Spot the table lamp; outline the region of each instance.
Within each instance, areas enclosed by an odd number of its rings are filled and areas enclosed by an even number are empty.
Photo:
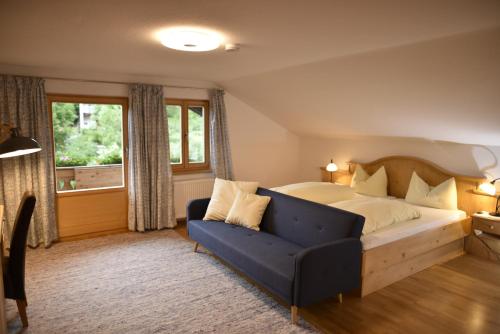
[[[326,167],[326,169],[329,173],[330,171],[330,182],[333,182],[333,172],[337,171],[338,169],[337,165],[333,162],[333,159],[331,159],[331,161]]]
[[[21,136],[18,128],[7,125],[3,125],[0,129],[0,158],[6,158],[29,154],[37,152],[41,150],[41,148],[38,142],[32,138]],[[4,133],[8,130],[8,134]]]
[[[479,190],[489,195],[494,196],[496,195],[496,191],[495,182],[500,179],[500,178],[497,178],[493,180],[492,181],[483,183],[479,186]],[[495,216],[500,216],[500,210],[499,212],[500,207],[499,203],[500,195],[500,194],[496,196],[497,200],[496,202],[495,211],[494,212],[490,212],[490,215]]]

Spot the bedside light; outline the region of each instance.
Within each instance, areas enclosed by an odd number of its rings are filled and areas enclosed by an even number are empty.
[[[484,182],[486,183],[482,183],[479,187],[479,190],[482,192],[486,193],[486,194],[494,196],[496,192],[496,188],[493,184],[489,182]]]
[[[489,182],[482,183],[478,188],[480,191],[489,195],[494,196],[496,195],[496,191],[495,182],[499,180],[500,180],[500,178],[497,178]],[[500,197],[498,194],[496,203],[495,210],[494,212],[490,212],[490,215],[495,216],[500,216],[500,210],[499,212],[500,207],[499,203]]]
[[[337,164],[333,163],[333,159],[331,159],[331,162],[326,166],[326,170],[330,172],[334,172],[338,170]]]
[[[333,182],[333,172],[337,171],[338,169],[337,165],[333,162],[333,159],[331,159],[331,161],[326,167],[326,169],[329,173],[330,171],[330,182]]]

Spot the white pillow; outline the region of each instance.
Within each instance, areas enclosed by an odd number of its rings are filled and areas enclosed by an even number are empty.
[[[267,206],[271,199],[269,196],[262,196],[241,191],[239,191],[225,221],[226,223],[231,224],[240,225],[255,230],[259,231],[259,226]]]
[[[405,199],[407,202],[419,205],[442,209],[457,210],[457,192],[455,179],[453,177],[447,180],[435,187],[430,186],[418,176],[418,175],[414,170]]]
[[[387,197],[387,185],[388,181],[384,166],[380,167],[373,175],[369,176],[366,172],[360,165],[356,165],[355,171],[351,181],[351,186],[355,192],[362,194],[379,197]]]
[[[225,220],[239,190],[250,193],[255,193],[258,187],[258,182],[254,182],[232,181],[216,178],[214,184],[213,192],[205,215],[203,220]]]
[[[353,189],[346,185],[335,184],[328,182],[305,182],[301,183],[291,184],[280,187],[271,188],[271,190],[292,196],[311,201],[323,204],[327,204],[345,200],[353,198],[355,194]]]

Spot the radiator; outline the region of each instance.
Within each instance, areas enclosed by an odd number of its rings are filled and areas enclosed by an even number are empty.
[[[204,178],[202,179],[179,181],[174,182],[174,196],[175,210],[176,218],[186,218],[186,206],[189,201],[195,199],[203,198],[207,198],[211,196],[213,188],[214,180],[213,178]]]

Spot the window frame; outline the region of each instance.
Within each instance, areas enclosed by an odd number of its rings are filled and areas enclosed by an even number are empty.
[[[53,170],[54,180],[54,189],[57,197],[64,197],[84,195],[91,193],[94,194],[98,194],[121,191],[127,191],[128,187],[128,106],[128,98],[124,97],[106,96],[83,95],[63,94],[47,94],[47,99],[50,127],[49,127],[51,138],[51,146],[53,157],[53,162],[54,166]],[[121,186],[113,186],[94,188],[59,191],[57,188],[57,169],[55,157],[55,147],[52,104],[53,102],[72,103],[97,104],[103,104],[122,105],[122,136],[123,140],[122,145],[122,178],[123,182]]]
[[[181,129],[182,149],[181,164],[171,164],[172,172],[176,174],[194,173],[201,172],[206,172],[210,171],[210,142],[209,123],[210,119],[209,102],[208,100],[178,99],[167,98],[164,103],[165,105],[164,112],[167,112],[166,105],[172,105],[181,106]],[[204,133],[205,162],[201,163],[190,163],[188,159],[189,155],[188,124],[188,108],[191,106],[195,107],[199,106],[204,108],[204,118],[205,122]]]

